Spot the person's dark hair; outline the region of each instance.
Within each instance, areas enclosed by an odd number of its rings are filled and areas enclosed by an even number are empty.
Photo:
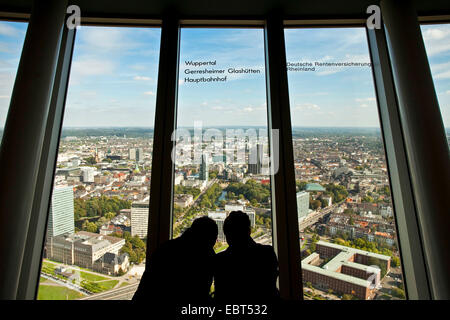
[[[184,235],[189,237],[194,240],[204,244],[213,246],[216,241],[218,233],[218,228],[216,222],[210,218],[206,216],[202,216],[202,217],[195,219],[192,224],[190,228],[185,231]]]
[[[251,224],[248,215],[241,211],[232,211],[225,220],[223,225],[223,229],[226,237],[229,244],[230,245],[237,242],[246,241],[250,234],[250,228]]]

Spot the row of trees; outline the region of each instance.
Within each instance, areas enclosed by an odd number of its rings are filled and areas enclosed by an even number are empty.
[[[374,241],[370,241],[363,238],[359,238],[351,240],[345,240],[341,238],[335,238],[334,241],[335,243],[346,246],[371,252],[386,255],[391,257],[391,266],[396,267],[400,266],[400,260],[397,256],[393,254],[392,250],[391,250],[382,244],[378,242]]]
[[[325,185],[326,192],[325,193],[326,195],[330,195],[332,198],[333,203],[337,203],[341,202],[347,198],[348,196],[348,192],[344,186],[340,185],[330,184],[326,184],[328,185]]]
[[[203,194],[199,204],[201,208],[208,208],[215,209],[216,207],[216,203],[222,192],[222,189],[219,184],[215,183],[209,188]]]
[[[79,220],[84,217],[102,217],[109,213],[115,215],[119,213],[121,209],[131,209],[131,201],[126,200],[122,200],[117,197],[110,197],[102,196],[91,198],[86,200],[79,198],[74,199],[74,215],[75,221]]]
[[[250,179],[245,184],[238,182],[230,183],[225,190],[228,192],[234,193],[236,195],[242,195],[253,204],[253,202],[260,203],[266,203],[269,201],[271,194],[270,189],[270,185],[264,184],[259,183],[254,180]]]
[[[114,233],[110,235],[113,236],[125,239],[125,244],[121,249],[120,253],[127,253],[129,257],[130,262],[135,264],[139,264],[145,259],[146,255],[146,241],[140,239],[136,234],[133,238],[129,232],[126,231],[122,234]]]
[[[193,196],[193,198],[196,198],[201,192],[201,190],[199,188],[184,186],[179,185],[175,185],[174,189],[174,193],[177,194],[189,194]]]

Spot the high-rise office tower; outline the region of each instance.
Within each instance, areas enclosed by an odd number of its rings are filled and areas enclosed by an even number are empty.
[[[149,206],[149,201],[144,201],[142,202],[133,202],[131,206],[131,237],[136,235],[140,238],[143,238],[147,237],[148,228]]]
[[[209,170],[207,160],[207,156],[204,154],[202,154],[200,167],[199,178],[201,180],[207,181],[209,176],[208,174]]]
[[[74,233],[75,229],[74,222],[74,196],[72,187],[55,187],[53,191],[52,196],[49,214],[49,219],[47,229],[47,239],[66,233]]]
[[[298,220],[303,220],[307,215],[309,211],[309,193],[304,191],[299,191],[301,192],[297,192],[296,196],[297,200]]]
[[[129,151],[129,159],[131,160],[135,160],[138,162],[143,161],[143,148],[130,148]]]
[[[216,223],[218,227],[218,238],[217,236],[218,241],[223,242],[227,241],[223,230],[223,225],[225,220],[227,216],[227,213],[224,211],[209,211],[208,213],[208,217],[214,220]]]
[[[94,181],[94,177],[95,169],[91,167],[82,167],[81,170],[82,172],[83,182],[88,183],[93,183]]]
[[[249,157],[248,172],[248,173],[255,174],[260,174],[262,173],[263,153],[263,144],[258,143],[257,145],[252,147],[250,151]]]

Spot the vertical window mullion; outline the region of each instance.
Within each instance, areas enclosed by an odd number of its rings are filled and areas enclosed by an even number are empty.
[[[39,167],[36,190],[43,190],[35,194],[33,202],[32,212],[21,271],[18,293],[17,299],[36,299],[39,283],[39,272],[40,272],[48,218],[50,202],[54,177],[65,106],[73,49],[75,38],[75,29],[70,30],[64,27],[60,48],[50,107],[48,115],[46,129]]]
[[[303,300],[300,251],[298,226],[294,167],[289,99],[287,76],[283,21],[278,17],[268,17],[265,28],[265,42],[267,95],[269,136],[271,152],[271,159],[278,159],[278,165],[274,168],[279,170],[271,175],[272,182],[273,220],[274,246],[278,256],[280,273],[279,278],[280,296],[285,299],[296,300]],[[277,142],[275,129],[278,131],[278,144]]]
[[[160,55],[154,129],[151,189],[150,191],[149,224],[149,230],[147,250],[147,258],[162,243],[171,238],[172,222],[172,198],[173,170],[174,164],[171,157],[172,149],[174,144],[171,138],[175,128],[176,118],[177,86],[178,82],[179,42],[180,32],[178,19],[172,17],[163,19],[161,37]]]
[[[40,161],[44,139],[48,113],[51,101],[51,94],[53,88],[67,1],[47,1],[36,3],[31,16],[16,78],[5,128],[0,154],[1,180],[12,182],[8,185],[4,184],[0,193],[0,211],[5,214],[0,215],[1,224],[8,227],[1,231],[1,243],[14,243],[14,246],[3,246],[0,250],[0,258],[4,263],[0,279],[0,299],[16,299],[20,280],[20,272],[26,249],[26,242],[31,217]],[[36,56],[38,52],[39,63],[36,63]],[[34,78],[39,74],[39,79]]]
[[[369,48],[373,67],[374,84],[376,89],[380,119],[392,191],[396,223],[398,231],[398,238],[407,295],[409,299],[429,299],[430,295],[423,254],[418,223],[407,162],[395,91],[386,44],[384,29],[378,30],[367,30]]]

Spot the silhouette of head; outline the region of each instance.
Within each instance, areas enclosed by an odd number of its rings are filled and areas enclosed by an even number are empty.
[[[216,241],[218,233],[218,228],[216,222],[207,216],[203,216],[194,220],[190,228],[185,231],[184,235],[192,241],[196,242],[198,245],[203,246],[210,248],[213,247]]]
[[[223,229],[227,240],[227,242],[230,246],[237,245],[237,246],[247,244],[250,236],[251,231],[250,226],[250,220],[247,214],[241,211],[232,211],[225,220],[223,225]]]

